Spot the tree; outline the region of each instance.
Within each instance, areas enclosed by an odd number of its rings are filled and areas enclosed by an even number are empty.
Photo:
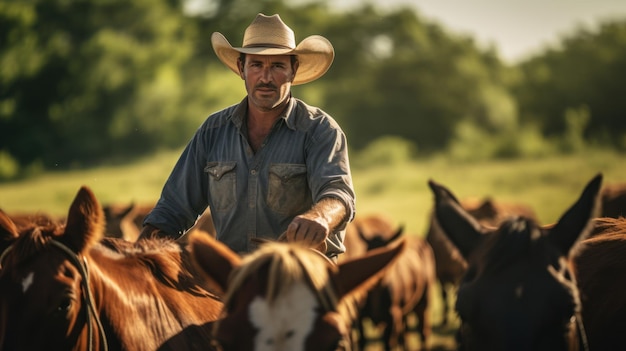
[[[626,129],[626,86],[620,81],[626,74],[626,21],[612,21],[603,22],[596,30],[581,28],[563,39],[558,46],[524,62],[520,66],[524,78],[515,88],[515,94],[521,106],[521,121],[538,125],[546,136],[565,135],[568,131],[568,110],[588,110],[589,120],[585,127],[584,134],[587,139],[626,149],[625,133]]]

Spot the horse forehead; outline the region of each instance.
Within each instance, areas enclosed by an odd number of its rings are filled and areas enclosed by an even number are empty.
[[[256,296],[249,305],[250,322],[258,331],[255,337],[255,351],[274,350],[291,350],[296,351],[305,349],[306,337],[312,333],[315,323],[321,310],[318,298],[306,283],[299,282],[283,290],[281,294],[272,302],[260,295]]]
[[[7,287],[11,286],[15,287],[24,294],[34,292],[36,294],[44,294],[55,286],[60,287],[71,285],[78,272],[72,263],[57,250],[51,249],[43,249],[34,254],[24,258],[17,257],[9,266],[5,266],[0,274],[0,279],[3,285]]]
[[[551,264],[546,261],[545,265],[520,261],[510,264],[507,269],[490,274],[479,275],[476,279],[460,286],[457,295],[457,309],[466,313],[466,318],[472,318],[474,311],[485,308],[483,313],[478,314],[484,317],[490,315],[492,319],[499,315],[507,320],[512,310],[520,312],[528,308],[526,315],[540,318],[556,310],[554,305],[571,305],[575,302],[572,297],[571,282],[566,281],[568,269],[563,259],[556,263],[556,267],[548,268]]]

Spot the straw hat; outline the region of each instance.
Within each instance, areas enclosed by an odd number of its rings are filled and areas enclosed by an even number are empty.
[[[292,84],[296,85],[310,82],[322,76],[329,68],[334,58],[334,50],[332,44],[324,37],[317,35],[308,36],[296,46],[294,32],[280,18],[278,14],[269,16],[259,13],[251,24],[245,30],[242,47],[233,47],[221,33],[215,31],[211,37],[212,45],[216,54],[221,61],[233,71],[239,75],[237,60],[241,53],[260,55],[298,55],[299,67]]]

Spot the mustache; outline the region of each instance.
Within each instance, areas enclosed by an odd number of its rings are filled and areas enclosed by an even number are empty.
[[[277,90],[277,88],[274,84],[270,83],[261,83],[256,85],[255,88],[267,88]]]

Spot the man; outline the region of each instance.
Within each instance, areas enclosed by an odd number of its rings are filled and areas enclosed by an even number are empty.
[[[259,14],[244,32],[243,47],[232,47],[222,34],[215,32],[211,38],[215,53],[222,62],[244,80],[248,95],[239,103],[211,115],[196,132],[179,159],[165,185],[156,206],[146,218],[140,238],[155,236],[181,237],[209,205],[219,240],[238,253],[247,253],[257,248],[254,239],[281,239],[301,242],[308,246],[317,248],[331,258],[345,251],[343,240],[346,224],[353,219],[355,212],[355,198],[349,165],[347,140],[339,125],[321,109],[310,106],[291,95],[291,86],[310,82],[322,76],[329,68],[334,58],[334,49],[326,38],[316,35],[307,37],[296,46],[294,33],[277,15],[269,16]]]

